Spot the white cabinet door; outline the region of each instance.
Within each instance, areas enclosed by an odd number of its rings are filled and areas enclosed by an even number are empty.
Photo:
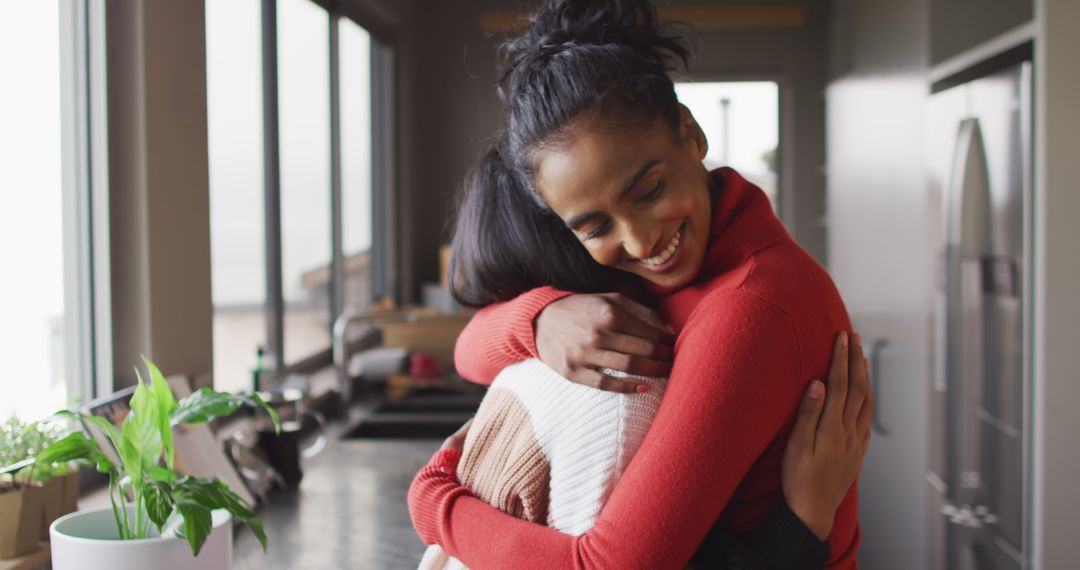
[[[847,78],[833,83],[828,90],[828,265],[868,354],[872,354],[877,408],[876,430],[860,481],[861,566],[878,570],[925,568],[927,563],[927,492],[926,487],[930,361],[928,338],[930,334],[931,262],[928,257],[927,198],[923,158],[926,82],[915,73],[909,76]]]

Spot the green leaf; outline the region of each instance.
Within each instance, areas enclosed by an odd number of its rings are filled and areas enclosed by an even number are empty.
[[[265,554],[267,551],[267,537],[263,528],[263,523],[261,518],[257,517],[251,517],[253,518],[246,519],[242,521],[251,531],[253,534],[259,541]]]
[[[276,411],[271,407],[257,394],[252,394],[250,400],[256,405],[262,408],[269,416],[274,424],[276,433],[280,434],[281,430],[281,426],[279,417]]]
[[[173,471],[159,465],[152,465],[147,470],[147,474],[151,480],[172,485],[177,479],[177,474]]]
[[[101,430],[112,443],[115,448],[118,452],[122,438],[121,430],[111,421],[104,417],[94,415],[74,414],[80,419],[92,425]]]
[[[267,538],[263,528],[262,519],[256,516],[247,503],[224,483],[219,480],[210,481],[188,477],[184,477],[177,482],[176,488],[186,497],[209,509],[224,509],[230,512],[234,519],[246,525],[257,538],[265,551],[267,543]]]
[[[116,471],[116,467],[100,449],[95,441],[81,432],[76,432],[69,435],[48,447],[37,456],[36,461],[42,464],[50,464],[78,460],[84,460],[93,463],[98,470],[103,473],[112,473]]]
[[[82,432],[75,432],[53,444],[37,455],[36,459],[37,463],[45,464],[89,458],[90,452],[98,450],[96,444]]]
[[[187,540],[191,548],[193,555],[197,556],[208,536],[212,526],[212,518],[210,510],[197,502],[189,500],[181,500],[176,505],[183,518],[183,535]]]
[[[145,487],[143,496],[146,506],[147,515],[160,531],[165,522],[173,510],[173,499],[171,494],[171,490],[167,484],[156,481],[152,481]]]
[[[262,519],[256,516],[245,501],[225,484],[219,480],[215,480],[214,484],[222,495],[226,500],[225,508],[232,514],[235,519],[245,524],[259,541],[265,553],[267,546],[267,538],[263,528]]]
[[[172,425],[187,424],[197,424],[204,423],[218,416],[230,415],[243,405],[245,400],[242,396],[219,392],[204,387],[182,399],[172,414],[171,421]]]
[[[170,419],[173,412],[177,407],[177,402],[163,374],[150,360],[143,356],[143,360],[147,367],[150,377],[150,392],[157,409],[156,419],[159,432],[166,459],[166,464],[169,469],[173,469],[174,457],[174,449]]]
[[[218,416],[226,416],[235,412],[241,405],[248,404],[263,409],[270,417],[274,424],[276,430],[280,433],[280,421],[276,412],[264,401],[256,395],[251,396],[219,392],[204,387],[181,400],[172,413],[171,425],[204,423]]]
[[[158,409],[147,385],[136,369],[138,384],[129,404],[130,410],[121,428],[122,439],[119,453],[123,461],[125,470],[132,478],[135,489],[141,488],[145,471],[149,466],[157,464],[161,456],[163,447],[157,419]]]

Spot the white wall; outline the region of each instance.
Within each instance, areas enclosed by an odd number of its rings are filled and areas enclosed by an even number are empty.
[[[927,338],[929,318],[926,242],[927,203],[924,157],[927,55],[927,4],[925,0],[854,0],[834,3],[833,74],[826,96],[827,162],[828,266],[867,350],[882,341],[874,382],[878,383],[877,415],[889,434],[875,433],[860,479],[861,566],[878,570],[925,568],[927,560],[926,474],[928,461],[929,365]]]
[[[1080,302],[1076,299],[1080,291],[1080,225],[1076,222],[1080,211],[1080,162],[1075,155],[1080,146],[1080,28],[1080,3],[1073,0],[1036,0],[1036,21],[1038,37],[1036,46],[1035,235],[1036,248],[1035,335],[1035,516],[1034,525],[1036,568],[1076,568],[1080,535],[1080,418]]]

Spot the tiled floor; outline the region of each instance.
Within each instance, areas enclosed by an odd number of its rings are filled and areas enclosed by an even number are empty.
[[[296,493],[274,493],[260,511],[269,539],[268,551],[264,555],[258,542],[246,529],[237,529],[234,562],[235,569],[339,569],[392,570],[416,568],[425,547],[412,529],[404,499],[411,479],[440,444],[435,440],[372,440],[333,440],[319,456],[306,461],[304,479]]]

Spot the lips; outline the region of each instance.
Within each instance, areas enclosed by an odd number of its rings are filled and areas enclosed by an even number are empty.
[[[661,252],[654,256],[647,258],[641,259],[640,263],[652,270],[668,269],[665,266],[671,262],[679,250],[680,245],[684,239],[685,227],[685,222],[672,237]]]

